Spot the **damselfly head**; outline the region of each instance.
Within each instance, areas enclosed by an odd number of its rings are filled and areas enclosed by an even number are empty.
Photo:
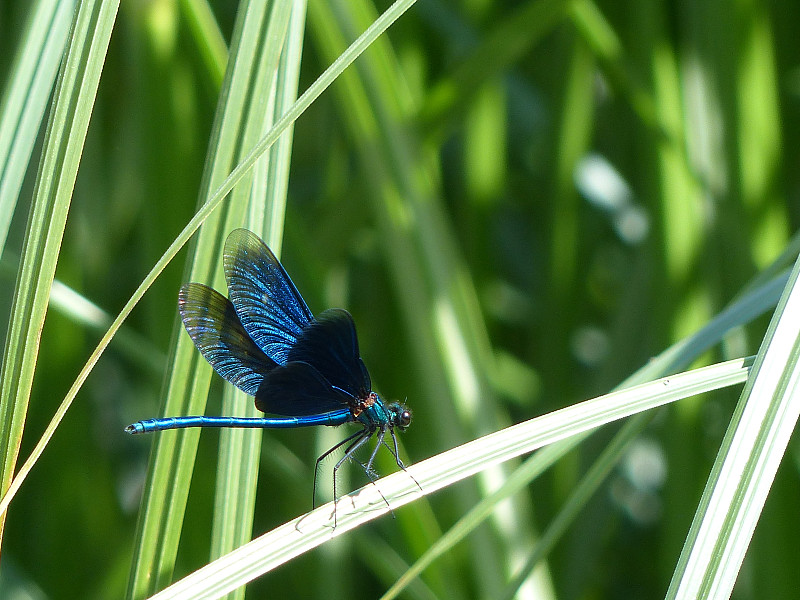
[[[404,431],[409,426],[412,419],[412,414],[410,409],[399,403],[391,403],[388,408],[390,413],[390,422],[393,427],[397,427],[400,431]]]

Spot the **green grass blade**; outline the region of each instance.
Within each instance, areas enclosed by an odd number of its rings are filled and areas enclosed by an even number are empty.
[[[656,377],[663,377],[679,368],[691,364],[703,353],[720,342],[731,329],[744,325],[774,306],[786,282],[786,277],[780,276],[771,281],[766,282],[735,302],[697,333],[666,350],[628,378],[617,389],[637,385]],[[440,556],[444,555],[492,514],[498,503],[517,492],[550,466],[585,440],[592,432],[586,432],[549,446],[520,465],[497,490],[474,507],[428,549],[386,593],[383,598],[394,598]],[[652,418],[648,415],[639,415],[633,419],[616,435],[580,482],[536,544],[525,563],[504,591],[505,597],[513,597],[541,560],[546,556],[568,527],[580,514],[580,510],[604,482],[604,478],[617,463],[629,445]]]
[[[284,4],[279,11],[259,2],[241,5],[231,47],[229,67],[222,90],[215,131],[210,145],[201,203],[206,203],[213,190],[270,123],[266,109],[270,83],[273,81],[288,23],[289,12]],[[141,597],[165,586],[172,578],[200,431],[185,431],[174,435],[157,435],[143,501],[139,536],[129,587],[130,597]],[[235,448],[223,443],[220,458],[221,480],[217,495],[212,553],[234,542],[227,535],[244,535],[252,519],[243,513],[250,513],[256,479],[241,478],[230,470],[242,464],[235,452],[254,451],[261,432],[246,432]],[[222,245],[227,232],[244,223],[254,175],[250,170],[231,195],[231,200],[205,222],[197,242],[188,276],[190,280],[208,283],[219,289],[224,288],[221,272]],[[164,415],[203,414],[211,375],[210,366],[203,360],[179,325],[174,365],[167,386]],[[238,407],[226,406],[231,411],[244,408],[245,400],[237,393],[233,398]],[[239,487],[245,487],[244,506],[235,501],[228,503],[229,497],[240,498]],[[245,529],[229,528],[235,518],[244,519],[239,526]],[[263,158],[254,168],[264,171],[267,163]],[[258,464],[250,459],[250,469]]]
[[[333,528],[333,502],[283,525],[186,577],[153,597],[159,599],[217,598],[309,550],[362,524],[416,500],[510,459],[628,416],[697,394],[741,383],[747,378],[753,359],[737,359],[651,382],[577,404],[488,435],[411,466],[341,498],[336,506],[336,527]]]
[[[730,596],[763,506],[800,414],[800,391],[797,386],[800,368],[800,265],[798,261],[772,320],[714,465],[667,594],[667,598],[726,598]]]
[[[608,476],[618,464],[621,458],[648,423],[652,421],[653,415],[648,413],[633,416],[614,437],[599,456],[561,507],[557,515],[542,533],[525,562],[512,579],[499,600],[509,600],[517,596],[521,588],[527,581],[535,576],[537,567],[563,537],[568,528],[573,524],[587,505],[590,499],[607,480]],[[544,449],[539,454],[552,449],[553,455],[553,462],[582,441],[588,434],[583,434],[555,444]]]
[[[20,469],[0,502],[0,514],[4,513],[16,493],[35,464],[87,378],[119,328],[169,262],[173,260],[189,239],[219,206],[231,190],[253,166],[260,157],[323,91],[380,35],[413,4],[414,0],[398,0],[371,26],[298,98],[269,131],[219,185],[184,228],[142,281],[103,337],[59,406],[41,438],[24,464]],[[201,247],[209,248],[210,244],[197,244]]]
[[[0,104],[0,252],[4,248],[8,230],[33,149],[64,52],[76,0],[39,0],[31,4],[27,22],[11,68],[11,73]]]
[[[189,27],[196,42],[207,72],[213,84],[217,87],[221,86],[225,71],[228,55],[227,46],[207,0],[182,0],[182,10],[187,19]]]
[[[261,446],[262,430],[227,429],[220,432],[219,461],[216,485],[214,518],[212,527],[211,558],[217,558],[251,540]],[[264,46],[257,52],[261,57],[253,88],[261,90],[260,101],[251,106],[253,125],[245,135],[242,147],[251,146],[296,99],[298,77],[303,35],[305,8],[304,2],[274,3],[267,34],[248,42],[257,47]],[[249,209],[244,226],[259,233],[278,256],[281,247],[291,149],[292,131],[290,127],[255,167],[251,189],[236,188],[249,198]],[[227,385],[222,404],[222,414],[253,416],[260,414],[250,397]],[[232,593],[230,597],[243,597],[244,588]],[[285,41],[283,35],[276,35],[280,31],[286,32]]]
[[[516,494],[571,450],[585,438],[582,434],[573,438],[555,443],[542,449],[527,459],[512,472],[498,489],[483,498],[472,508],[452,527],[429,547],[426,551],[382,596],[382,600],[391,600],[398,597],[422,572],[466,537],[475,531],[478,526],[492,516],[498,504]]]
[[[38,354],[38,345],[76,176],[106,51],[115,19],[118,3],[114,1],[100,2],[87,1],[82,4],[76,14],[71,37],[56,91],[35,190],[32,211],[28,224],[20,269],[15,288],[11,322],[7,335],[0,379],[0,450],[2,457],[2,476],[0,480],[0,491],[7,494],[16,463]]]

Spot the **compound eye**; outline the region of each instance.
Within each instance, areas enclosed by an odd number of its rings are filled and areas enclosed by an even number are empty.
[[[412,418],[411,412],[407,409],[403,409],[399,414],[397,418],[398,424],[399,427],[404,428],[409,426]]]

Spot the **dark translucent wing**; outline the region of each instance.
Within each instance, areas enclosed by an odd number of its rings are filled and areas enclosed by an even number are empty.
[[[178,306],[185,328],[198,349],[219,375],[249,395],[255,395],[266,374],[277,365],[263,351],[259,349],[244,329],[233,306],[229,300],[211,288],[196,282],[183,285],[179,293]]]
[[[310,364],[331,384],[344,390],[353,396],[360,399],[366,398],[371,389],[371,381],[367,370],[359,354],[355,325],[351,315],[343,309],[328,309],[320,314],[305,328],[295,344],[290,350],[288,356],[288,361],[298,361]]]
[[[265,413],[288,416],[304,416],[328,412],[344,408],[348,405],[348,396],[334,389],[328,381],[311,365],[301,362],[289,362],[270,371],[257,391],[255,402],[257,408]]]
[[[227,238],[224,250],[224,268],[229,290],[230,299],[245,330],[256,344],[271,358],[279,364],[285,363],[290,348],[300,335],[303,327],[313,319],[312,314],[281,264],[258,236],[248,230],[236,229]]]

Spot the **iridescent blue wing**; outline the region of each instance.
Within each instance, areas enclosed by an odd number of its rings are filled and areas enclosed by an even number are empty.
[[[289,362],[270,371],[257,391],[255,402],[257,408],[265,413],[289,416],[303,416],[324,413],[348,407],[349,396],[335,389],[317,369],[307,363],[299,362]]]
[[[230,299],[246,332],[263,352],[280,365],[286,363],[289,350],[297,340],[303,329],[314,317],[281,264],[260,238],[248,230],[236,228],[227,238],[224,250],[224,268],[229,290]]]
[[[244,329],[232,304],[229,300],[211,288],[198,283],[187,283],[179,290],[178,307],[184,325],[194,344],[219,375],[249,395],[254,396],[269,371],[277,366],[253,341]]]
[[[366,398],[371,390],[370,376],[360,356],[355,325],[351,315],[346,310],[336,308],[326,310],[317,316],[314,321],[308,324],[288,353],[288,360],[310,364],[332,385],[346,391],[350,395],[359,399]]]

